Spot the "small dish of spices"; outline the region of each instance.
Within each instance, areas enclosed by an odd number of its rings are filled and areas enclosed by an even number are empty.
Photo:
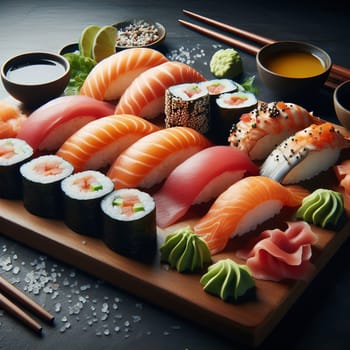
[[[166,35],[166,31],[165,27],[161,24],[148,19],[130,19],[125,21],[113,24],[117,29],[117,35],[116,48],[121,49],[137,47],[154,47],[160,44],[164,40]]]

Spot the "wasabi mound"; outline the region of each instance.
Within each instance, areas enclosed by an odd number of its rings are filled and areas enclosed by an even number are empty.
[[[243,71],[243,67],[242,60],[240,56],[236,50],[232,49],[220,49],[213,55],[210,61],[210,70],[213,75],[218,78],[227,78],[232,79],[240,75]]]
[[[161,260],[168,263],[172,268],[176,268],[178,272],[192,272],[203,269],[207,265],[211,264],[211,255],[205,242],[188,228],[187,227],[178,230],[172,233],[167,236],[165,242],[160,248],[161,254]]]

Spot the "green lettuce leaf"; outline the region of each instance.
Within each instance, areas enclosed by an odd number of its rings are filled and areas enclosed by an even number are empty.
[[[83,56],[75,53],[68,53],[63,56],[70,62],[71,71],[70,80],[64,92],[66,96],[67,95],[77,95],[79,92],[86,78],[92,69],[96,65],[96,61],[88,57]]]

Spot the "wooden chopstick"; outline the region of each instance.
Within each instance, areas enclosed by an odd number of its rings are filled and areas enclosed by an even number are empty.
[[[257,43],[264,45],[275,42],[275,40],[255,34],[251,32],[223,23],[187,10],[183,10],[183,13],[202,22],[213,26]],[[259,50],[259,48],[250,44],[228,36],[200,26],[184,20],[179,20],[180,23],[189,28],[197,31],[210,37],[223,42],[229,45],[234,46],[250,54],[256,55]],[[331,69],[329,77],[332,81],[331,83],[327,81],[327,83],[330,87],[334,86],[334,83],[339,83],[346,80],[350,80],[350,69],[338,65],[333,63]]]
[[[179,19],[178,21],[185,26],[207,36],[221,41],[229,45],[234,46],[247,52],[250,54],[255,55],[259,52],[259,48],[255,46],[230,37],[207,28],[202,27],[193,23]]]
[[[247,39],[264,45],[269,43],[273,43],[275,40],[255,34],[251,32],[232,26],[215,20],[198,14],[184,9],[183,13],[204,23],[206,23],[218,28],[224,30],[242,37]]]
[[[52,323],[54,319],[54,316],[30,298],[20,290],[14,286],[4,278],[0,276],[0,290],[13,299],[13,300],[18,302],[22,305],[40,318],[44,321],[48,323]],[[39,323],[34,320],[27,314],[9,299],[4,295],[0,293],[0,307],[1,307],[20,320],[26,325],[37,333],[41,333],[42,327]]]
[[[20,320],[20,321],[35,332],[40,334],[42,330],[42,326],[21,309],[9,299],[2,294],[0,292],[0,307],[11,314],[13,316]]]

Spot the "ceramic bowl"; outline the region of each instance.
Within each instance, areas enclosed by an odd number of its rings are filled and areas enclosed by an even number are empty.
[[[256,56],[257,71],[264,85],[274,93],[277,98],[288,99],[304,97],[306,98],[316,94],[324,84],[330,71],[332,63],[330,56],[322,49],[309,43],[296,41],[278,41],[264,46],[259,51]],[[288,57],[289,61],[284,61],[286,67],[293,68],[293,71],[285,71],[281,72],[282,66],[277,67],[272,65],[272,61],[282,57]],[[300,62],[300,58],[311,60],[306,62]]]
[[[47,52],[30,52],[20,54],[10,58],[1,66],[1,76],[2,82],[5,88],[10,95],[21,102],[27,107],[31,108],[35,108],[62,94],[69,81],[70,75],[70,64],[63,56]]]
[[[116,45],[116,50],[121,49],[137,47],[144,47],[153,48],[159,45],[165,39],[166,35],[166,30],[164,26],[158,22],[149,19],[135,18],[113,24],[116,28],[118,32],[118,37]],[[155,32],[155,36],[150,39],[149,35],[145,35],[146,39],[148,37],[150,41],[142,40],[138,41],[137,38],[138,35],[134,36],[135,31],[142,34],[138,36],[141,40],[143,31],[142,28],[145,24],[147,27],[152,26]]]
[[[333,97],[334,106],[337,117],[340,123],[348,130],[350,130],[350,80],[344,82],[337,86],[338,87],[334,90]]]

